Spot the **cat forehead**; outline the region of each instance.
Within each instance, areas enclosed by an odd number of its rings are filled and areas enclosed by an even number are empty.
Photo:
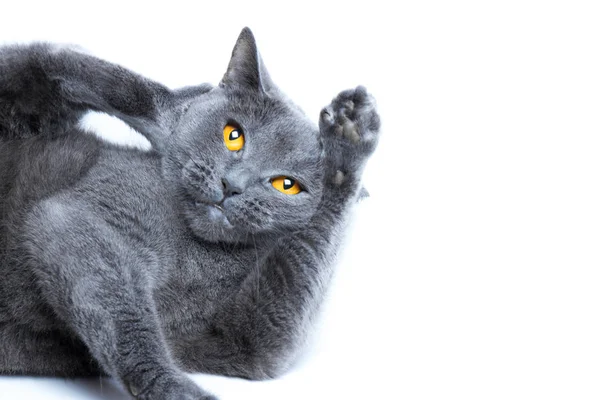
[[[254,163],[259,169],[277,171],[303,175],[310,175],[317,172],[320,159],[320,151],[317,144],[309,145],[305,141],[280,139],[273,136],[263,135],[256,135],[255,141],[251,136],[247,142],[247,148],[243,157],[246,161]]]
[[[310,123],[296,117],[284,114],[278,114],[260,121],[248,121],[244,127],[247,141],[251,143],[255,140],[261,143],[263,148],[274,153],[285,153],[289,152],[305,154],[312,154],[319,146],[317,131],[316,127]]]

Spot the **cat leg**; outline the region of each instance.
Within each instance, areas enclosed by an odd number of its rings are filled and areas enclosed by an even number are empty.
[[[237,294],[225,302],[208,329],[195,337],[174,340],[171,344],[175,356],[187,370],[237,376],[253,379],[265,379],[277,376],[286,371],[297,356],[322,302],[332,274],[332,267],[348,213],[360,193],[362,168],[376,147],[380,123],[373,101],[363,87],[341,93],[321,114],[320,129],[324,152],[325,188],[319,209],[306,226],[297,233],[277,239],[272,252],[258,262],[258,267],[247,278]]]
[[[216,399],[202,390],[175,365],[161,332],[151,292],[154,283],[158,278],[159,262],[156,255],[142,245],[130,246],[127,238],[101,219],[93,217],[92,211],[72,199],[51,198],[37,205],[27,219],[23,243],[31,269],[44,299],[67,328],[83,342],[104,372],[118,379],[137,399],[206,399]]]
[[[173,91],[122,67],[64,46],[42,43],[23,46],[9,46],[0,48],[0,138],[22,138],[40,135],[58,135],[72,128],[86,110],[93,110],[107,113],[121,119],[142,134],[155,146],[167,135],[178,116],[193,98],[209,91],[211,87],[207,84]]]
[[[56,376],[65,377],[89,377],[103,374],[83,344],[75,338],[62,331],[56,330],[43,330],[33,331],[29,325],[19,325],[17,321],[8,323],[0,323],[0,375]]]

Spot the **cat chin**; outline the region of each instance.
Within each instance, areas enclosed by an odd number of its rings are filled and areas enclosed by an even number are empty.
[[[242,242],[242,237],[247,237],[240,228],[233,225],[219,206],[211,205],[199,202],[188,205],[186,212],[186,217],[189,226],[196,236],[201,239],[210,242],[219,242],[238,243]]]
[[[207,204],[200,202],[196,202],[196,206],[198,210],[202,215],[206,215],[207,220],[211,223],[216,225],[225,229],[232,229],[233,226],[225,214],[223,209],[220,206]]]

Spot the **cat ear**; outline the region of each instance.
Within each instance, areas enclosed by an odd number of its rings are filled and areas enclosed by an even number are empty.
[[[240,34],[234,47],[227,71],[224,76],[220,85],[228,87],[240,86],[252,89],[266,92],[273,88],[274,86],[264,65],[257,48],[255,39],[250,29],[245,27]]]

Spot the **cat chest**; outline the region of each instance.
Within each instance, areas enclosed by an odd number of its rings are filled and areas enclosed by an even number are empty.
[[[195,245],[188,247],[173,270],[167,284],[155,291],[159,309],[159,314],[164,323],[175,327],[186,323],[200,326],[208,322],[219,306],[239,291],[243,282],[256,266],[256,250],[250,251],[209,245],[205,247]]]

